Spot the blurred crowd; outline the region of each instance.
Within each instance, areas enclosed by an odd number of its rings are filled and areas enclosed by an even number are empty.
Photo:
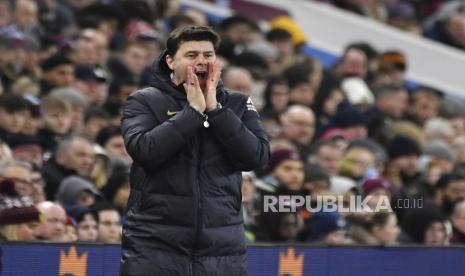
[[[407,88],[405,76],[408,69],[408,57],[399,49],[381,52],[361,40],[346,46],[344,52],[332,67],[324,69],[319,60],[302,53],[308,39],[292,18],[281,16],[265,23],[238,15],[214,21],[200,10],[181,6],[176,0],[91,1],[73,0],[0,0],[0,140],[0,237],[5,240],[41,240],[54,241],[119,242],[124,221],[126,202],[130,194],[129,174],[132,160],[126,151],[120,131],[120,119],[125,100],[133,92],[150,84],[152,64],[164,47],[166,35],[177,27],[187,25],[212,25],[222,37],[216,59],[223,64],[223,85],[234,93],[244,93],[250,96],[259,112],[271,143],[272,153],[268,166],[253,172],[244,172],[242,201],[247,241],[252,242],[303,242],[336,245],[352,244],[377,245],[418,244],[441,246],[465,242],[465,124],[464,103],[432,87]],[[390,201],[393,210],[373,213],[310,212],[301,206],[293,212],[277,213],[263,212],[263,198],[267,196],[304,195],[328,198],[337,196],[348,205],[352,196],[370,197],[368,204],[373,207],[382,199]],[[419,2],[385,1],[386,5],[379,6],[379,20],[393,21],[389,3],[409,6],[414,18],[445,9],[453,2],[435,1],[430,10]],[[351,3],[360,12],[374,16],[363,5],[372,1],[338,1]]]
[[[411,33],[417,35],[421,35],[434,40],[459,49],[465,49],[465,1],[461,0],[435,0],[429,1],[415,0],[411,1],[403,0],[317,0],[315,1],[328,3],[340,8],[365,16],[390,25],[394,27]]]

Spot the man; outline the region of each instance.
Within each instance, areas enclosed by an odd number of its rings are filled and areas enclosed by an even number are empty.
[[[282,131],[283,138],[287,139],[293,143],[297,147],[299,152],[301,155],[303,160],[306,160],[310,152],[312,139],[314,138],[315,132],[315,116],[312,110],[308,107],[301,105],[292,105],[287,109],[281,117],[283,132]]]
[[[65,237],[66,213],[65,211],[59,204],[48,201],[38,203],[37,207],[42,215],[42,219],[40,224],[36,229],[36,237],[44,240],[60,242],[65,241]]]
[[[102,242],[111,243],[119,243],[121,240],[121,227],[120,216],[117,208],[110,204],[105,202],[97,203],[90,208],[97,214],[98,221],[97,228],[98,232],[98,236],[97,240]]]
[[[241,93],[228,93],[219,81],[222,68],[216,62],[215,49],[219,41],[217,34],[207,27],[188,26],[173,30],[167,41],[167,48],[154,68],[154,78],[150,87],[136,92],[129,97],[123,112],[122,129],[126,147],[133,160],[130,182],[131,190],[125,224],[123,229],[121,275],[211,275],[215,274],[230,275],[247,275],[247,266],[241,198],[241,171],[249,171],[267,163],[269,156],[269,144],[255,108],[250,98]]]
[[[61,182],[65,177],[73,175],[78,175],[82,177],[89,177],[95,158],[95,153],[92,144],[89,140],[82,136],[74,135],[76,136],[71,136],[61,141],[57,147],[57,151],[44,165],[42,169],[43,177],[46,184],[46,191],[47,199],[53,200]]]
[[[20,161],[10,161],[0,168],[0,177],[3,179],[9,179],[13,181],[15,190],[20,196],[32,196],[33,192],[32,176],[31,171],[32,169],[30,164],[26,162]]]

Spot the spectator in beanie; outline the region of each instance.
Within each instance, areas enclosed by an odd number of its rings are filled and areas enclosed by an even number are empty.
[[[69,59],[65,54],[58,53],[46,59],[41,63],[41,67],[43,72],[43,76],[41,80],[41,95],[43,96],[48,94],[53,89],[59,87],[64,87],[72,85],[75,79],[74,74],[75,67],[71,59]]]
[[[46,184],[46,189],[47,199],[52,200],[54,199],[60,183],[65,177],[73,175],[78,175],[82,177],[89,177],[95,156],[95,153],[91,143],[87,138],[80,136],[74,135],[68,137],[60,142],[54,155],[46,162],[45,162],[42,170],[44,179]]]
[[[14,182],[4,180],[0,182],[0,241],[29,241],[35,239],[34,233],[39,223],[39,211],[33,204],[31,199],[27,197],[21,196],[15,191]]]
[[[366,180],[362,185],[363,193],[364,197],[371,196],[367,203],[369,207],[375,209],[378,204],[390,204],[394,192],[394,188],[392,184],[386,179],[382,177],[377,177],[379,178],[374,178]]]
[[[401,135],[397,135],[391,139],[387,145],[387,150],[389,161],[385,175],[397,188],[406,187],[413,185],[421,179],[421,175],[418,171],[418,167],[419,157],[421,153],[421,149],[418,143],[409,137]]]
[[[450,241],[455,244],[465,244],[465,200],[460,200],[462,201],[457,202],[454,207],[454,211],[450,217],[451,224],[452,222],[453,230],[452,235]]]
[[[8,144],[14,139],[14,135],[21,132],[25,124],[26,118],[26,113],[29,107],[27,101],[20,96],[8,94],[0,95],[0,139],[4,140]]]
[[[41,108],[43,116],[43,127],[39,131],[38,135],[44,152],[53,153],[56,149],[57,145],[70,130],[72,119],[72,108],[70,104],[67,100],[55,96],[49,95],[41,99]]]
[[[311,214],[310,218],[306,221],[305,228],[304,240],[310,242],[322,243],[326,245],[343,245],[348,243],[347,234],[346,228],[347,224],[346,220],[337,212],[322,211],[318,211],[318,212]]]
[[[308,163],[304,167],[304,182],[303,187],[307,194],[313,196],[324,193],[329,191],[330,184],[330,180],[328,175],[324,171],[322,167],[316,164]]]
[[[48,201],[46,201],[38,204],[37,206],[43,218],[40,223],[38,227],[36,228],[35,235],[38,239],[50,241],[61,242],[66,241],[65,230],[67,219],[66,212],[59,204]]]

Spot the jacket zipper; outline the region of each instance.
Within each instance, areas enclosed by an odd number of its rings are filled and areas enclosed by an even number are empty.
[[[193,269],[193,265],[195,257],[195,252],[202,227],[202,221],[203,223],[202,214],[202,191],[200,182],[200,178],[201,164],[200,160],[202,160],[203,140],[203,129],[200,130],[199,139],[198,155],[197,164],[197,171],[196,188],[195,186],[197,208],[196,209],[196,219],[195,228],[194,241],[191,259],[190,268],[189,266],[190,271],[190,275],[194,275]],[[207,122],[207,119],[209,117],[205,118],[205,122]],[[204,125],[205,128],[209,127]]]

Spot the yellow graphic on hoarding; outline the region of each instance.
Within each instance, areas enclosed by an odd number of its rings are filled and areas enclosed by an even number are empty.
[[[59,275],[61,276],[65,275],[82,276],[86,276],[88,256],[88,252],[84,252],[79,257],[75,246],[71,246],[67,254],[61,249],[60,256],[60,260]]]
[[[297,256],[295,254],[295,250],[291,247],[289,247],[287,251],[288,252],[280,253],[279,270],[278,276],[303,276],[304,255],[303,253]]]

